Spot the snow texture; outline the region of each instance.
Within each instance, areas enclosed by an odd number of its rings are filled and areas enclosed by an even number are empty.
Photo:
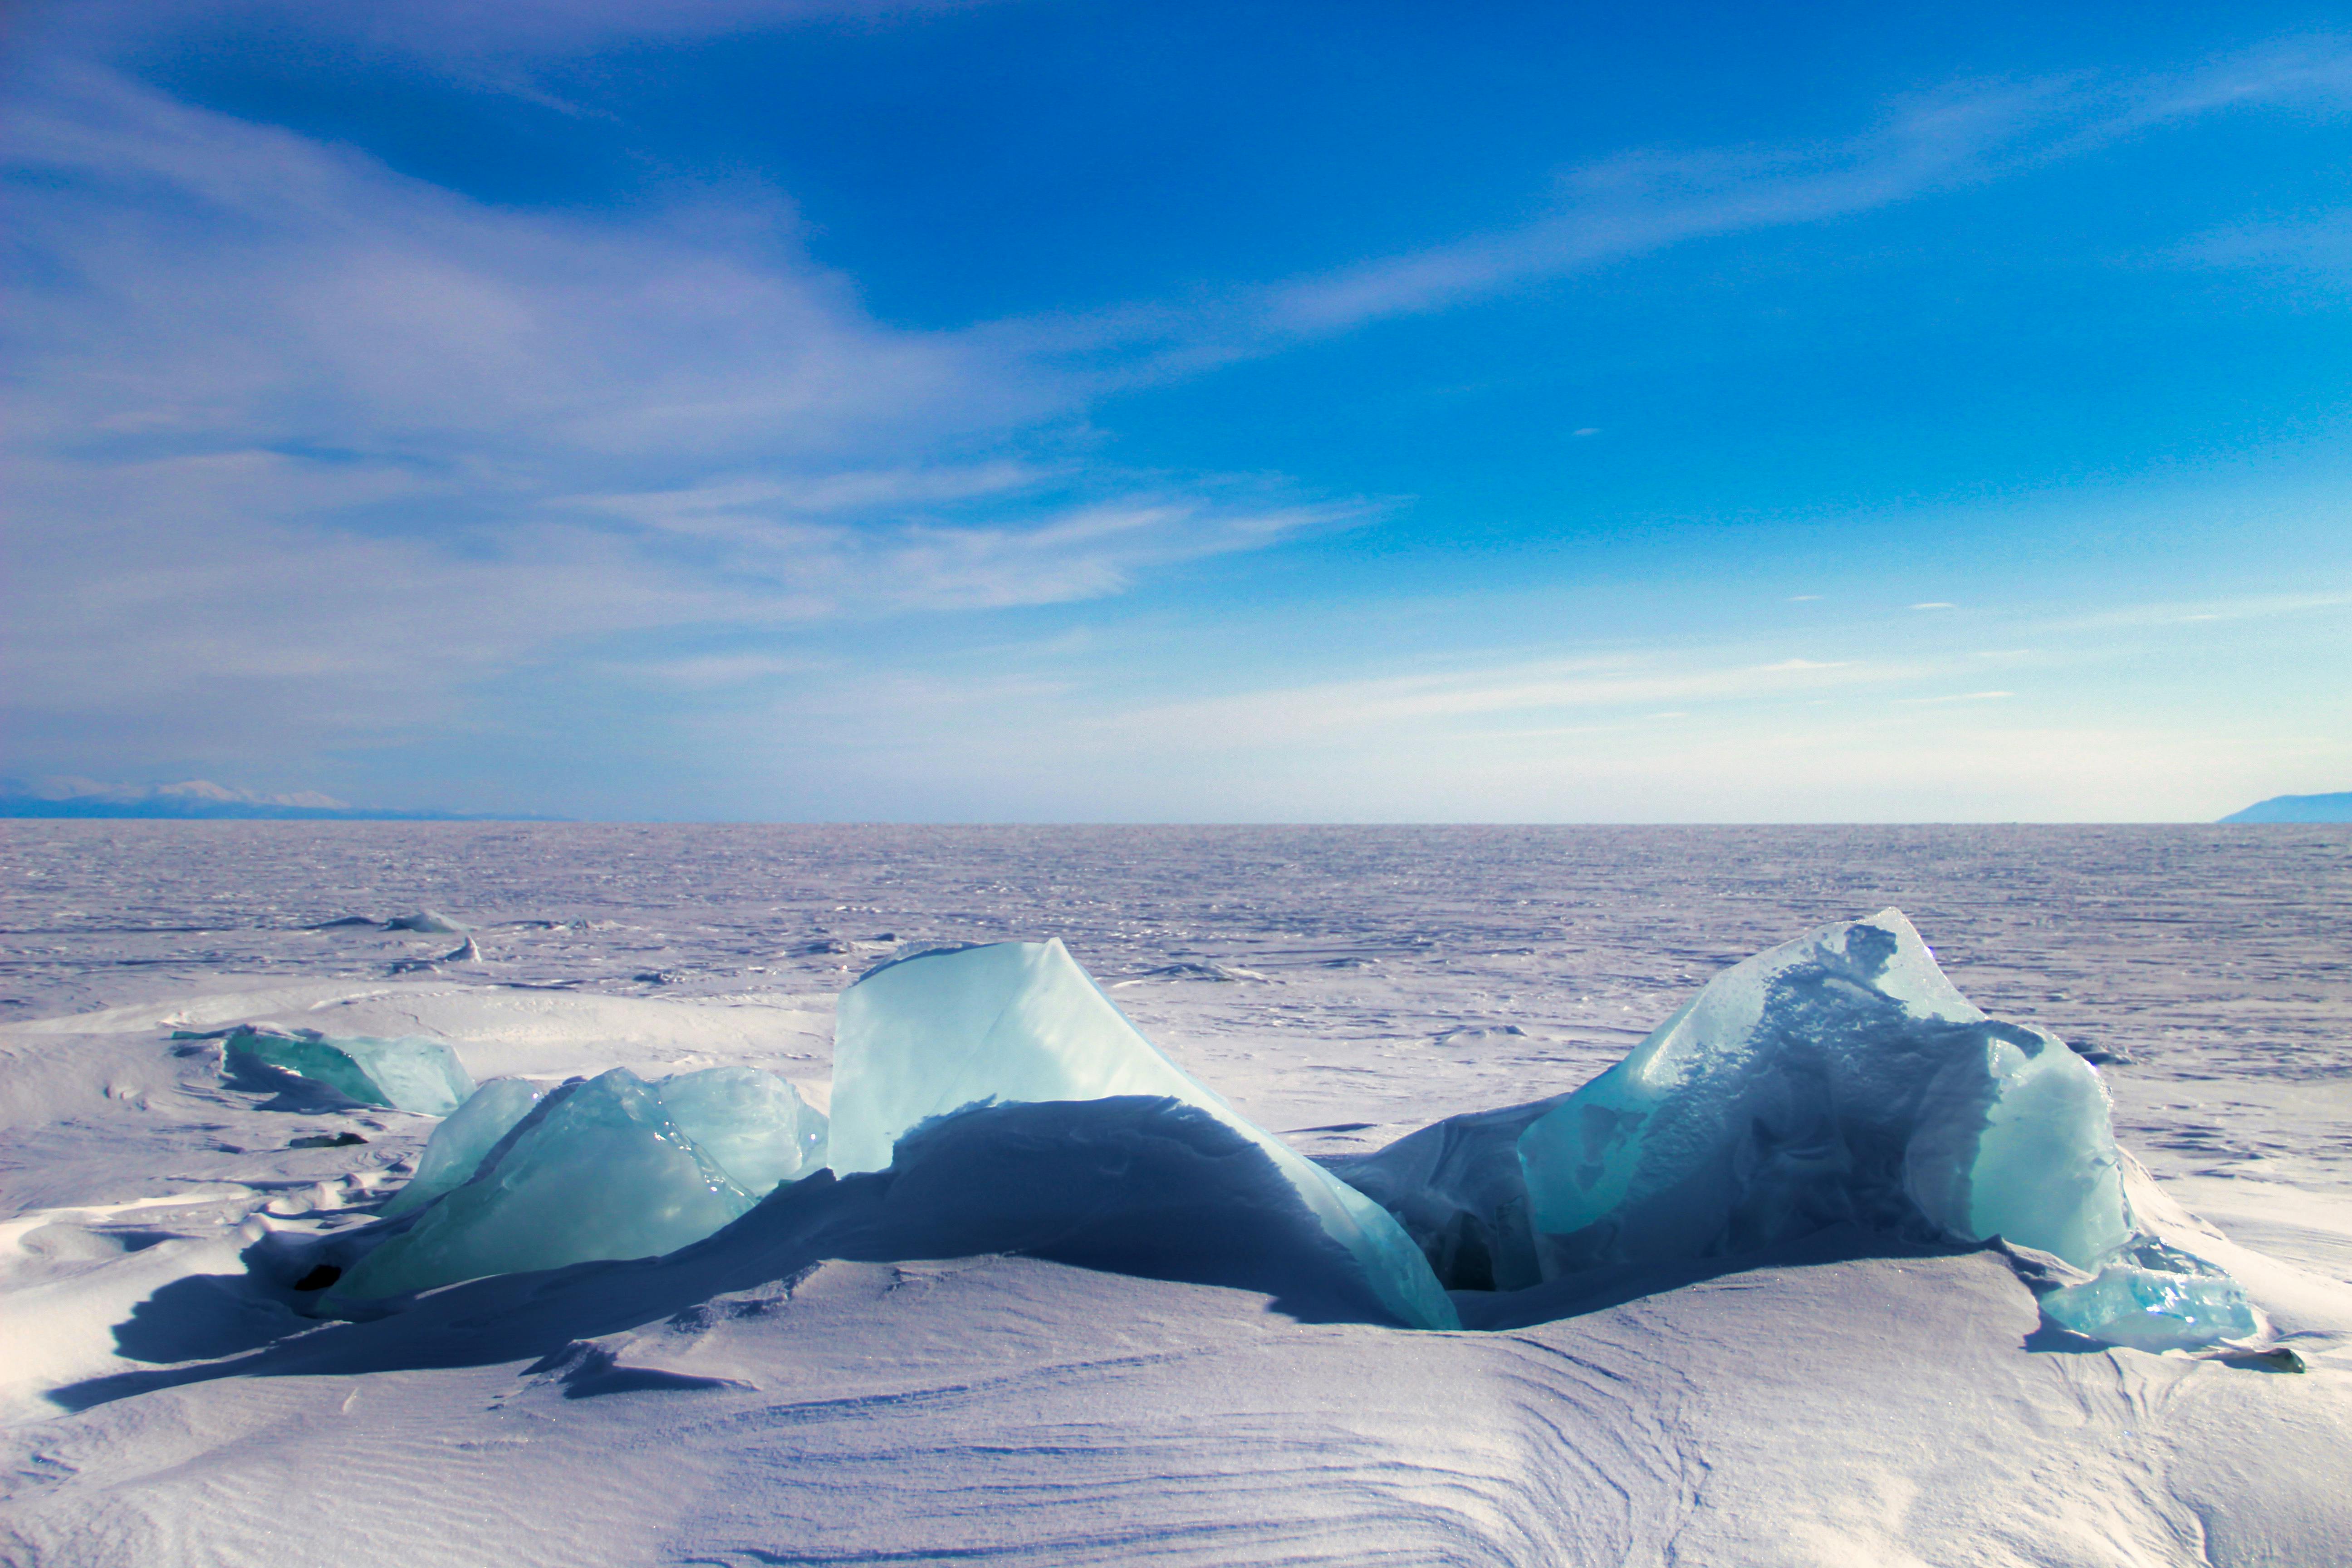
[[[357,1568],[987,1561],[997,1564],[1739,1564],[1743,1568],[2336,1568],[2352,1532],[2352,837],[2333,827],[963,828],[12,823],[0,856],[0,1562],[80,1568],[331,1562]],[[485,1081],[633,1073],[648,1088],[719,1067],[773,1071],[825,1110],[835,997],[866,967],[929,945],[1061,936],[1170,1059],[1252,1122],[1365,1184],[1390,1165],[1415,1240],[1454,1232],[1451,1282],[1516,1283],[1481,1224],[1524,1130],[1633,1049],[1708,980],[1790,934],[1896,903],[1979,1004],[2104,1056],[2134,1241],[2116,1261],[2179,1293],[2234,1278],[2259,1334],[2245,1350],[2139,1349],[2135,1281],[2017,1244],[1913,1243],[1848,1219],[1752,1253],[1541,1276],[1528,1228],[1528,1285],[1454,1296],[1478,1332],[1402,1332],[1268,1154],[1220,1118],[1162,1095],[991,1105],[914,1129],[881,1171],[803,1177],[676,1252],[467,1280],[339,1321],[320,1317],[320,1275],[441,1206],[380,1215],[445,1122],[221,1070],[221,1030],[446,1041]],[[329,917],[421,908],[464,910],[482,963],[399,976],[457,940]],[[1264,978],[1201,984],[1189,964]]]
[[[1421,1328],[1454,1328],[1459,1320],[1418,1248],[1388,1213],[1237,1113],[1151,1045],[1056,941],[982,945],[919,954],[871,972],[842,995],[837,1015],[831,1159],[843,1174],[886,1168],[899,1140],[934,1119],[992,1105],[1091,1101],[1120,1097],[1162,1100],[1202,1111],[1261,1151],[1330,1237],[1358,1261],[1372,1291],[1399,1321]]]

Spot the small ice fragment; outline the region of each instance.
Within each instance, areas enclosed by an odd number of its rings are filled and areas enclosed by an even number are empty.
[[[277,1069],[326,1085],[356,1102],[438,1116],[448,1115],[473,1092],[474,1085],[453,1049],[441,1042],[412,1037],[386,1039],[365,1037],[331,1038],[310,1034],[291,1035],[241,1026],[228,1032],[224,1047],[224,1070],[231,1077],[251,1064]]]
[[[486,1082],[436,1128],[418,1161],[415,1174],[379,1212],[388,1217],[410,1212],[470,1179],[483,1160],[542,1097],[542,1089],[524,1079],[501,1077]]]
[[[393,1296],[488,1275],[552,1268],[587,1260],[633,1258],[665,1254],[705,1237],[748,1211],[754,1201],[677,1128],[654,1088],[625,1069],[616,1068],[591,1080],[574,1081],[549,1093],[494,1150],[473,1178],[426,1207],[405,1231],[383,1242],[338,1282],[330,1300],[346,1301]]]
[[[1139,1098],[1168,1100],[1206,1112],[1264,1151],[1326,1231],[1353,1257],[1373,1291],[1402,1321],[1423,1327],[1455,1328],[1459,1320],[1418,1247],[1388,1213],[1239,1115],[1158,1051],[1055,940],[931,951],[877,968],[843,993],[838,1008],[829,1162],[841,1173],[885,1170],[899,1140],[933,1119],[975,1107]]]
[[[2130,1247],[2089,1280],[2053,1290],[2040,1299],[2042,1314],[2058,1326],[2105,1342],[2152,1352],[2201,1348],[2219,1342],[2252,1338],[2261,1328],[2240,1286],[2225,1273],[2192,1255],[2147,1241]]]
[[[778,1075],[746,1067],[723,1067],[667,1078],[656,1085],[664,1106],[678,1129],[696,1142],[746,1193],[756,1198],[824,1164],[826,1140],[826,1117],[803,1102],[793,1086]]]

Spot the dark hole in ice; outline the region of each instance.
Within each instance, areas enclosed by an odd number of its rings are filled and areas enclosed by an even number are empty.
[[[293,1289],[307,1292],[322,1290],[335,1283],[341,1276],[342,1268],[331,1264],[320,1264],[314,1267],[294,1282]]]
[[[289,1149],[316,1149],[363,1145],[368,1141],[357,1132],[347,1131],[332,1134],[319,1134],[295,1138],[287,1144]]]

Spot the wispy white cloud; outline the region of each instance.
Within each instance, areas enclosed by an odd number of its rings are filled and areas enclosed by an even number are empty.
[[[2352,208],[2342,208],[2307,218],[2247,224],[2201,236],[2175,250],[2178,259],[2209,266],[2263,269],[2338,291],[2352,289]]]
[[[4,393],[12,518],[5,641],[17,739],[72,726],[145,734],[163,749],[267,727],[288,747],[397,734],[454,717],[465,685],[625,632],[787,625],[832,617],[1057,603],[1123,591],[1153,569],[1347,524],[1363,505],[1300,501],[1276,486],[1143,479],[1010,451],[1078,406],[1075,389],[967,334],[889,330],[866,317],[846,282],[807,261],[780,199],[614,225],[487,208],[337,148],[180,104],[110,72],[59,69],[5,108],[18,265],[4,326],[13,377]]]
[[[2151,129],[2220,111],[2250,108],[2332,113],[2352,110],[2352,43],[2322,36],[2263,47],[2188,71],[2122,79],[2080,74],[2018,82],[1955,85],[1896,105],[1882,123],[1850,138],[1801,145],[1634,152],[1563,171],[1547,212],[1517,225],[1275,283],[1236,289],[1188,308],[1139,304],[1066,318],[1005,324],[1003,330],[1037,351],[1063,353],[1128,375],[1182,374],[1400,316],[1423,314],[1634,258],[1695,240],[1847,217],[2095,151]]]
[[[994,0],[508,0],[488,6],[462,0],[377,0],[368,5],[319,5],[301,0],[78,0],[49,24],[74,41],[127,46],[201,29],[249,28],[299,36],[314,44],[401,55],[446,69],[477,77],[494,73],[526,82],[520,71],[614,46],[696,40],[783,27],[815,26],[881,26],[919,21],[926,16],[975,9]]]
[[[1490,721],[1536,714],[1612,712],[1670,702],[1769,700],[1836,689],[1894,683],[1917,676],[1917,666],[1793,658],[1769,663],[1726,663],[1701,653],[1671,658],[1661,655],[1608,656],[1518,662],[1286,687],[1139,707],[1122,714],[1120,727],[1162,738],[1180,735],[1204,746],[1246,747],[1316,735],[1395,733],[1406,728],[1484,729]]]
[[[464,721],[463,692],[490,676],[577,658],[616,634],[754,632],[834,618],[1074,602],[1125,591],[1156,570],[1347,526],[1376,510],[1254,485],[1121,474],[1087,460],[1079,423],[1103,387],[1197,369],[1402,314],[1432,311],[1704,237],[1837,218],[1995,176],[2189,116],[2255,104],[2327,111],[2346,101],[2348,53],[2326,39],[2156,82],[2060,80],[1948,91],[1902,106],[1860,136],[1803,147],[1635,153],[1569,172],[1535,219],[1406,253],[1227,290],[1202,302],[919,332],[875,321],[849,280],[810,260],[788,199],[756,188],[607,221],[492,208],[290,132],[202,111],[99,68],[33,70],[5,107],[16,279],[5,318],[12,526],[4,628],[16,744],[106,730],[188,762],[277,747],[371,743]],[[1564,729],[1595,716],[1900,684],[1903,662],[1534,661],[1214,696],[1093,716],[1092,734],[1192,736],[1202,746],[1452,725]],[[604,5],[406,8],[402,27],[441,17],[476,58],[565,48],[622,25],[706,31],[890,8],[722,3],[656,13]],[[792,656],[763,651],[647,659],[642,679],[714,690],[797,673]],[[1004,676],[981,705],[1048,700],[1053,681]]]
[[[1918,697],[1898,698],[1894,700],[1906,705],[1929,705],[2007,700],[2016,697],[2016,692],[2005,690],[1986,690],[1971,692]]]

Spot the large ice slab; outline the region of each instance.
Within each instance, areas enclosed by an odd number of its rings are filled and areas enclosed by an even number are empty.
[[[658,1256],[701,1239],[744,1214],[778,1182],[803,1173],[807,1153],[823,1142],[824,1122],[781,1079],[749,1068],[719,1068],[651,1084],[617,1068],[592,1079],[567,1082],[531,1103],[519,1079],[493,1082],[443,1126],[449,1137],[440,1158],[421,1161],[417,1178],[439,1188],[400,1208],[415,1215],[365,1254],[334,1287],[330,1300],[338,1304],[402,1294],[488,1275],[551,1268],[587,1260]],[[707,1149],[681,1122],[699,1128],[714,1146]]]
[[[843,994],[838,1008],[829,1158],[842,1174],[887,1169],[898,1141],[937,1118],[979,1107],[1136,1098],[1170,1100],[1207,1113],[1265,1152],[1329,1236],[1353,1257],[1377,1298],[1403,1322],[1422,1327],[1456,1327],[1458,1319],[1420,1250],[1388,1213],[1237,1113],[1158,1051],[1056,941],[986,945],[917,955],[874,971]]]
[[[2093,1068],[2045,1030],[1991,1020],[1952,987],[1907,920],[1892,909],[1866,920],[1830,927],[1749,959],[1719,975],[1623,1059],[1528,1127],[1518,1141],[1533,1223],[1550,1272],[1602,1263],[1701,1257],[1768,1246],[1847,1219],[1885,1233],[1979,1241],[1997,1235],[2091,1268],[2131,1236],[2105,1090]]]
[[[470,1179],[485,1158],[543,1097],[543,1089],[525,1079],[504,1077],[486,1082],[433,1131],[411,1180],[383,1205],[380,1213],[388,1217],[414,1211]]]
[[[676,1125],[746,1192],[757,1198],[825,1164],[828,1119],[803,1101],[792,1085],[774,1074],[745,1067],[725,1067],[666,1078],[657,1086],[663,1105]]]
[[[329,1037],[314,1032],[288,1033],[241,1026],[228,1032],[224,1044],[224,1068],[232,1075],[250,1064],[290,1073],[327,1086],[356,1102],[438,1116],[450,1114],[474,1091],[474,1084],[453,1049],[442,1042],[420,1037]]]
[[[1423,1252],[1445,1289],[1512,1291],[1538,1284],[1542,1279],[1517,1146],[1518,1136],[1564,1096],[1523,1105],[1467,1113],[1425,1127],[1371,1154],[1321,1156],[1317,1163],[1391,1213]]]
[[[2007,1242],[2053,1255],[2076,1271],[2076,1281],[2042,1296],[2051,1321],[2109,1342],[2158,1349],[2244,1337],[2258,1328],[2242,1294],[2223,1271],[2146,1235],[2131,1213],[2104,1086],[2093,1068],[2046,1030],[1990,1019],[1954,989],[1906,919],[1892,909],[1867,920],[1835,925],[1749,959],[1719,975],[1619,1063],[1579,1089],[1550,1101],[1450,1118],[1370,1155],[1329,1159],[1330,1169],[1398,1216],[1448,1288],[1510,1289],[1610,1267],[1673,1266],[1748,1253],[1845,1224],[1905,1243]]]

